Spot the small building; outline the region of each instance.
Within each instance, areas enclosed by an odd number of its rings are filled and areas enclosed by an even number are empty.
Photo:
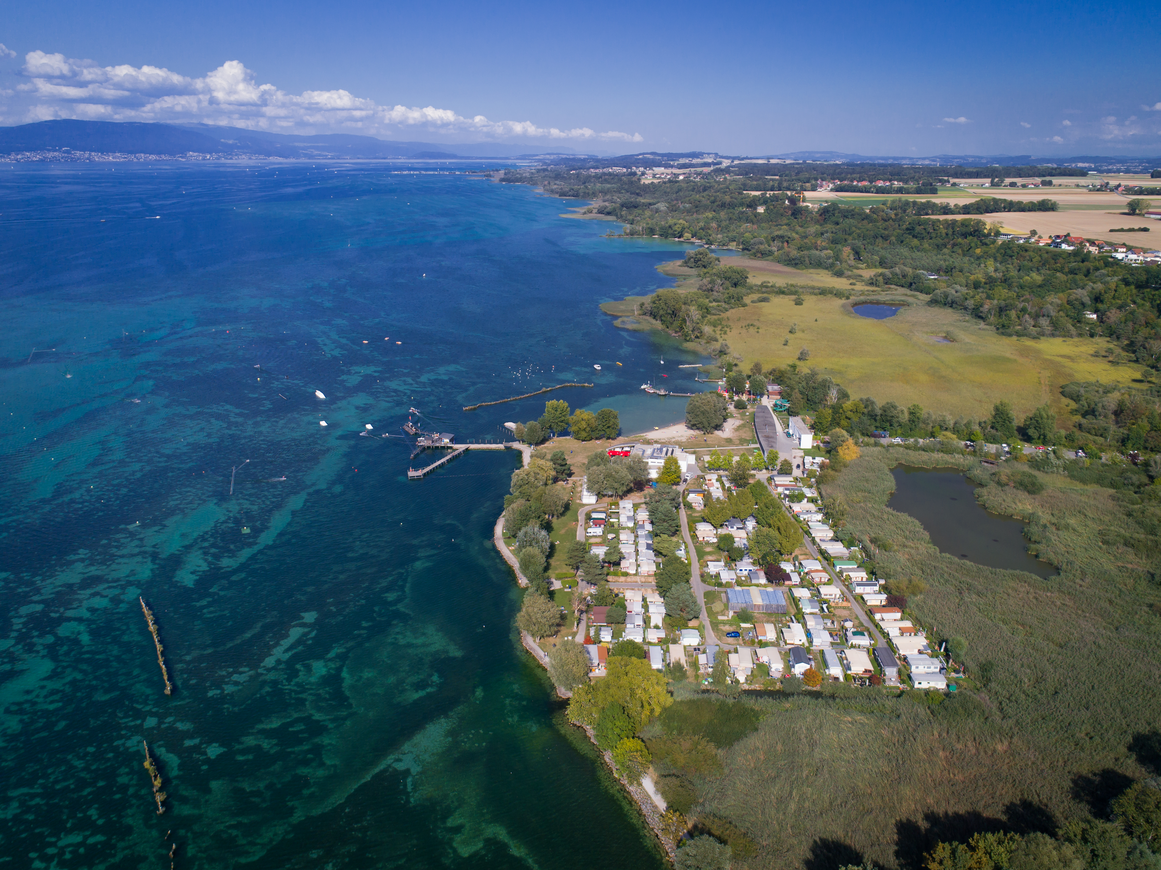
[[[813,598],[805,598],[800,601],[799,604],[803,614],[817,614],[823,611],[819,602]]]
[[[818,587],[818,593],[825,601],[836,602],[842,601],[844,597],[842,592],[837,585],[830,584],[826,584]]]
[[[595,626],[608,625],[607,616],[609,606],[593,606],[589,612],[589,624]]]
[[[870,656],[865,650],[852,648],[845,651],[849,673],[853,676],[860,677],[870,677],[873,673],[873,669]]]
[[[768,667],[770,675],[775,677],[781,675],[783,671],[782,659],[778,650],[773,647],[765,647],[755,650],[754,654],[758,662],[766,664]]]
[[[728,654],[728,659],[730,667],[734,674],[740,682],[746,682],[752,672],[754,665],[751,648],[743,646],[739,646],[737,651]]]
[[[680,644],[683,646],[699,646],[701,642],[701,637],[698,629],[682,629],[680,635]]]
[[[929,652],[930,650],[927,638],[921,633],[910,636],[906,636],[890,639],[898,652],[904,656],[910,656],[920,652]]]
[[[888,596],[884,593],[880,592],[869,592],[867,593],[860,593],[866,603],[870,606],[881,606],[885,605]]]
[[[793,647],[798,646],[805,646],[807,641],[805,631],[801,624],[792,621],[782,628],[782,634],[785,645]]]
[[[645,640],[644,631],[644,627],[627,627],[623,635],[624,639],[632,640],[644,644]]]
[[[789,436],[797,441],[800,448],[804,450],[812,449],[813,443],[813,434],[805,422],[801,417],[793,416],[789,418],[789,426],[787,432]]]
[[[777,588],[771,589],[752,587],[726,589],[728,611],[733,614],[745,609],[755,613],[769,613],[784,614],[788,612],[787,602],[783,591]]]
[[[807,669],[812,668],[814,663],[812,658],[805,650],[797,646],[793,646],[788,652],[789,663],[790,671],[797,676],[801,677]]]
[[[846,634],[848,645],[852,647],[870,648],[872,645],[872,640],[869,634],[864,630],[851,628],[847,630]]]
[[[922,653],[919,653],[907,656],[907,662],[913,676],[919,674],[931,674],[940,673],[943,668],[943,663],[938,659]]]
[[[822,650],[822,656],[825,673],[833,679],[841,680],[846,676],[837,653],[833,649],[827,648]]]
[[[870,609],[873,618],[880,622],[891,621],[902,619],[902,610],[896,607],[876,606],[871,606]]]
[[[701,490],[690,490],[685,494],[692,508],[696,510],[700,510],[704,509],[705,492]]]
[[[934,673],[916,674],[912,672],[912,683],[916,689],[933,689],[942,691],[947,689],[947,680],[945,675],[940,673]]]
[[[659,671],[664,669],[664,660],[662,647],[658,645],[651,645],[647,647],[648,659],[652,668]]]
[[[885,679],[898,681],[899,673],[899,665],[897,660],[889,648],[885,647],[876,647],[874,650],[874,656],[884,674]]]

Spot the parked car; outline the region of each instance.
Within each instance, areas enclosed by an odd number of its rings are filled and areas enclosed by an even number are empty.
[[[739,631],[731,631],[726,633],[726,638],[739,638],[741,635]]]

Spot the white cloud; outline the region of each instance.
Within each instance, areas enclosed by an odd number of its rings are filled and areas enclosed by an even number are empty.
[[[387,137],[403,128],[421,128],[444,136],[465,135],[490,139],[531,139],[642,142],[642,136],[618,131],[600,132],[588,127],[557,128],[540,126],[530,121],[491,120],[482,115],[464,116],[450,109],[432,107],[383,106],[342,89],[289,94],[270,84],[258,84],[253,72],[234,59],[201,77],[191,78],[161,67],[123,65],[104,67],[93,61],[72,59],[34,50],[26,55],[22,73],[27,81],[18,87],[32,103],[25,109],[28,121],[69,118],[145,121],[197,122],[261,130],[308,133],[340,130]]]
[[[967,124],[972,122],[965,117],[961,116],[956,118],[950,117],[943,118],[944,123],[961,124]]]
[[[1031,128],[1032,125],[1030,123],[1021,121],[1023,122],[1020,122],[1020,125],[1025,128]]]
[[[12,58],[16,57],[16,52],[9,49],[2,43],[0,43],[0,58]]]
[[[1072,122],[1066,119],[1062,121],[1062,125],[1066,127],[1068,127],[1072,126]]]
[[[1052,137],[1050,141],[1051,141],[1057,144],[1061,144],[1065,141],[1061,136],[1057,135]]]
[[[1161,112],[1161,102],[1157,102],[1152,106],[1142,106],[1143,110],[1148,111],[1156,111]]]

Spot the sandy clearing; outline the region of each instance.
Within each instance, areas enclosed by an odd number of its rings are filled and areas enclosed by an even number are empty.
[[[701,439],[706,438],[703,433],[690,429],[683,422],[637,434],[630,437],[641,440],[675,442],[687,441],[694,438]],[[725,422],[723,429],[717,434],[726,438],[735,437],[738,430],[746,425],[748,421],[742,418],[732,417]]]

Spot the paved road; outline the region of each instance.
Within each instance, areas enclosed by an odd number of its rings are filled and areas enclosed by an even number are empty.
[[[679,512],[679,519],[688,557],[691,567],[691,586],[701,606],[701,624],[704,628],[706,644],[714,644],[725,647],[716,638],[712,630],[705,598],[707,587],[701,582],[699,561],[689,531],[684,499],[681,500]],[[684,485],[680,491],[684,494]]]
[[[822,556],[809,535],[804,533],[804,544],[814,559],[820,562],[836,586],[842,591],[854,613],[866,627],[874,639],[876,647],[886,645],[885,640],[878,630],[877,623],[866,614],[846,584],[832,568]],[[785,512],[793,517],[786,504],[779,499],[780,504]]]

